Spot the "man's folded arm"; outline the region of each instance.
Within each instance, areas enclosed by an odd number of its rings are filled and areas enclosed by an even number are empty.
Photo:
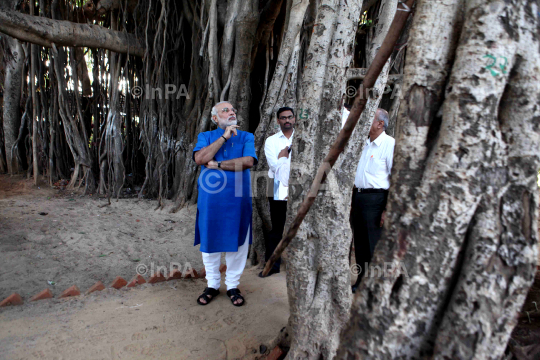
[[[222,160],[220,169],[227,171],[241,171],[252,168],[253,167],[255,163],[255,159],[251,156],[245,156],[239,158],[223,161]]]
[[[220,137],[215,141],[211,144],[201,149],[194,153],[194,159],[197,165],[206,165],[209,161],[213,160],[215,155],[221,147],[225,142],[224,138]]]

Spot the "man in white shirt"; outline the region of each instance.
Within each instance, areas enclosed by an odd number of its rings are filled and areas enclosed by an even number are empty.
[[[359,160],[354,183],[351,214],[351,222],[353,233],[356,262],[362,269],[355,284],[352,288],[354,294],[363,276],[366,272],[373,254],[376,245],[380,237],[385,216],[385,212],[391,173],[395,140],[385,133],[389,121],[388,113],[382,109],[377,109],[376,114],[369,132],[369,136],[365,143],[360,160]]]
[[[347,120],[350,113],[351,106],[349,104],[345,103],[343,108],[342,111],[342,123],[341,128],[343,128],[346,121]]]
[[[288,184],[291,158],[290,154],[292,141],[294,133],[295,116],[292,108],[286,107],[282,107],[277,112],[277,122],[282,130],[266,139],[264,149],[269,168],[268,175],[273,181],[273,198],[269,198],[272,229],[265,240],[266,251],[265,252],[265,260],[268,261],[282,237],[286,219],[288,192]],[[278,259],[267,276],[280,272],[280,261]],[[262,278],[262,272],[258,275]]]

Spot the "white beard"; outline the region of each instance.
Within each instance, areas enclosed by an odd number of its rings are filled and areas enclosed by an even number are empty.
[[[237,119],[235,118],[236,119],[232,120],[227,119],[226,123],[226,127],[234,125],[237,125]]]
[[[221,128],[224,129],[229,126],[236,125],[237,125],[237,118],[234,116],[230,116],[226,119],[222,118],[218,116],[218,122],[216,125]],[[235,120],[231,120],[232,117]]]

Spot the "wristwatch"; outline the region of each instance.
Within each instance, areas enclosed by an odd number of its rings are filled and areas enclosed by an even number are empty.
[[[221,161],[216,162],[218,163],[218,168],[221,168]]]

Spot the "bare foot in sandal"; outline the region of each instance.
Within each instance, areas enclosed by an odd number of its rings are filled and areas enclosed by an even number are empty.
[[[218,295],[219,294],[219,290],[212,288],[207,287],[202,294],[198,297],[197,302],[200,305],[206,305],[212,301],[214,297]]]
[[[240,306],[244,305],[245,301],[242,295],[241,294],[239,289],[235,288],[236,289],[231,289],[227,291],[227,296],[229,296],[233,305],[236,306]]]

